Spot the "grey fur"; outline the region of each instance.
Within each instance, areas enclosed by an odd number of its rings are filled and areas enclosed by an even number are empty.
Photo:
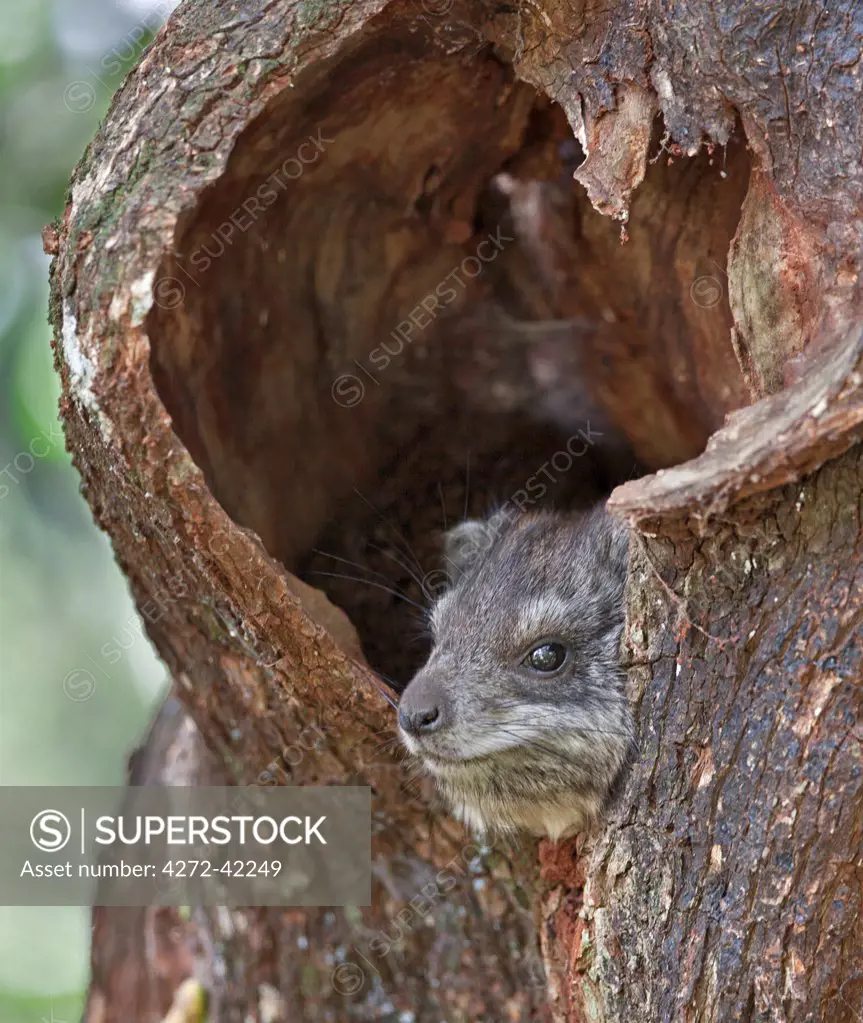
[[[501,513],[484,522],[464,522],[449,533],[444,548],[453,585],[436,603],[431,616],[435,644],[428,660],[404,691],[400,706],[402,721],[430,706],[440,709],[440,718],[432,731],[411,734],[400,727],[401,739],[411,753],[421,758],[455,815],[479,830],[521,828],[556,839],[586,829],[600,816],[633,755],[633,725],[618,651],[623,624],[628,532],[600,506],[587,513],[528,513],[514,519]],[[557,639],[569,648],[568,662],[551,677],[533,673],[521,663],[530,649],[545,638]]]

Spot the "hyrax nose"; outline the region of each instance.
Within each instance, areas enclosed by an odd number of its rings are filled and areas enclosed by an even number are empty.
[[[400,708],[399,715],[399,722],[404,731],[414,735],[434,730],[439,725],[441,718],[439,707],[432,707],[407,710]]]
[[[409,685],[402,695],[399,707],[399,724],[406,733],[417,737],[431,732],[443,726],[445,715],[445,700],[440,690],[428,677],[417,676]]]

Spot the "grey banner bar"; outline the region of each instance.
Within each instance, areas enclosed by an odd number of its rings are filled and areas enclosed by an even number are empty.
[[[0,787],[0,906],[76,905],[129,906],[170,905],[281,906],[362,906],[370,903],[371,865],[370,788],[357,787],[126,787]]]

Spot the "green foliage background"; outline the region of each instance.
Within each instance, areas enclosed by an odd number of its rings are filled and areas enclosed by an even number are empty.
[[[166,683],[165,670],[155,658],[105,538],[94,526],[64,444],[57,416],[58,383],[53,370],[46,311],[48,259],[41,253],[40,231],[46,223],[62,214],[67,181],[124,76],[177,0],[0,0],[0,433],[0,785],[122,784],[127,756],[137,742]],[[89,910],[74,908],[0,908],[0,1022],[5,1023],[68,1023],[81,1017],[89,950]],[[101,650],[107,644],[124,648],[122,659],[112,664]]]

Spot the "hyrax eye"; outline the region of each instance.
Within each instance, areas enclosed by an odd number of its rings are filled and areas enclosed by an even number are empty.
[[[535,671],[548,673],[556,670],[561,667],[566,659],[567,653],[566,647],[556,642],[543,642],[535,647],[528,653],[523,662],[525,666]]]

